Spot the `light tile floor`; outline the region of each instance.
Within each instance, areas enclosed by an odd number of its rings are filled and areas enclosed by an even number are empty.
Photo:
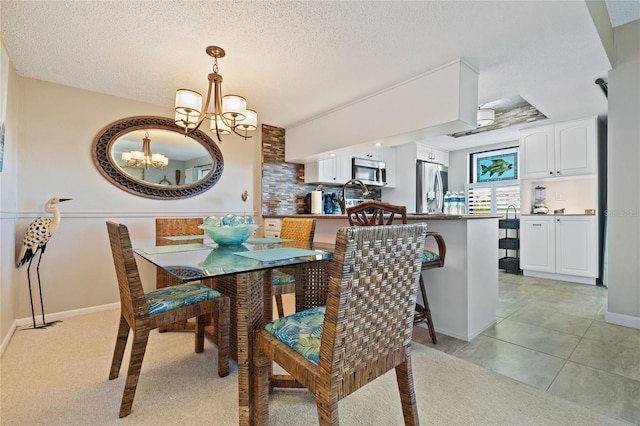
[[[468,343],[438,333],[438,344],[432,345],[425,326],[421,325],[414,329],[414,340],[555,395],[602,413],[635,424],[640,424],[640,330],[613,325],[603,322],[607,304],[607,288],[526,277],[500,272],[497,323]]]

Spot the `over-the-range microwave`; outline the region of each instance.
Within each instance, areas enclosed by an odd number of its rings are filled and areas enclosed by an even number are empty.
[[[384,161],[380,161],[354,157],[352,160],[352,178],[362,181],[364,184],[374,186],[386,186],[386,165]]]

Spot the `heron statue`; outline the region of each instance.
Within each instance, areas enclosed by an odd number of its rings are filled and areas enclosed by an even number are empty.
[[[33,324],[33,328],[44,328],[57,322],[46,323],[45,319],[39,270],[41,258],[48,242],[54,233],[60,222],[60,214],[58,208],[54,206],[61,202],[72,200],[68,198],[60,198],[54,197],[47,201],[44,208],[45,211],[53,214],[52,218],[43,216],[36,219],[30,224],[25,233],[16,266],[18,268],[28,262],[27,273],[30,297]],[[42,325],[36,326],[30,274],[31,265],[38,251],[40,252],[36,269],[37,275],[42,316]]]

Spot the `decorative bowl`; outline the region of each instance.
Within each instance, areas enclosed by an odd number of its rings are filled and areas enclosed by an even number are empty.
[[[244,243],[260,225],[256,224],[244,224],[236,226],[213,226],[204,224],[197,227],[204,230],[207,235],[219,245],[238,245]]]

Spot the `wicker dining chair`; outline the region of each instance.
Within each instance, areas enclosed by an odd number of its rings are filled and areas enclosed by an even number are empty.
[[[403,224],[407,223],[406,207],[375,200],[368,200],[355,206],[347,208],[347,213],[350,225],[355,226],[390,225],[398,215]],[[439,233],[429,231],[426,236],[428,238],[433,238],[438,248],[437,252],[425,249],[422,258],[422,271],[445,266],[446,246],[444,239]],[[419,288],[424,305],[416,304],[414,318],[414,324],[422,322],[426,322],[430,337],[433,343],[437,344],[437,338],[432,316],[428,301],[426,290],[422,274],[420,274],[419,281]]]
[[[204,231],[197,227],[203,224],[203,218],[173,217],[175,218],[155,218],[156,246],[203,243],[204,238],[198,238],[191,240],[171,240],[164,237],[196,235],[204,235]],[[156,289],[183,284],[183,282],[174,276],[168,273],[161,268],[156,268]],[[159,332],[164,332],[168,330],[193,330],[194,323],[185,321],[169,324],[165,327],[159,328]]]
[[[279,238],[295,240],[288,242],[281,243],[283,247],[293,247],[305,249],[311,249],[311,245],[314,239],[316,222],[316,218],[292,218],[288,217],[283,219]],[[291,268],[277,269],[272,272],[273,290],[279,317],[284,317],[284,311],[282,294],[295,293],[295,274],[292,267]]]
[[[419,274],[427,224],[417,224],[342,228],[337,233],[335,251],[329,274],[329,290],[325,306],[309,309],[271,322],[256,334],[254,358],[255,400],[255,420],[258,425],[267,424],[269,415],[268,402],[272,361],[284,368],[295,379],[315,395],[320,425],[338,425],[338,401],[394,368],[396,373],[405,424],[415,425],[419,423],[412,376],[411,359],[412,320],[416,297],[415,285]]]
[[[222,296],[219,292],[201,284],[184,284],[160,289],[144,293],[132,247],[128,230],[125,225],[108,221],[107,226],[118,283],[121,303],[121,312],[115,348],[109,375],[110,380],[118,377],[130,330],[133,330],[133,339],[127,376],[119,413],[119,417],[124,417],[130,414],[149,336],[151,330],[183,319],[196,318],[195,352],[199,353],[204,351],[204,324],[205,316],[213,314],[216,322],[218,349],[218,376],[223,377],[229,375],[229,344],[230,302],[228,297]]]

